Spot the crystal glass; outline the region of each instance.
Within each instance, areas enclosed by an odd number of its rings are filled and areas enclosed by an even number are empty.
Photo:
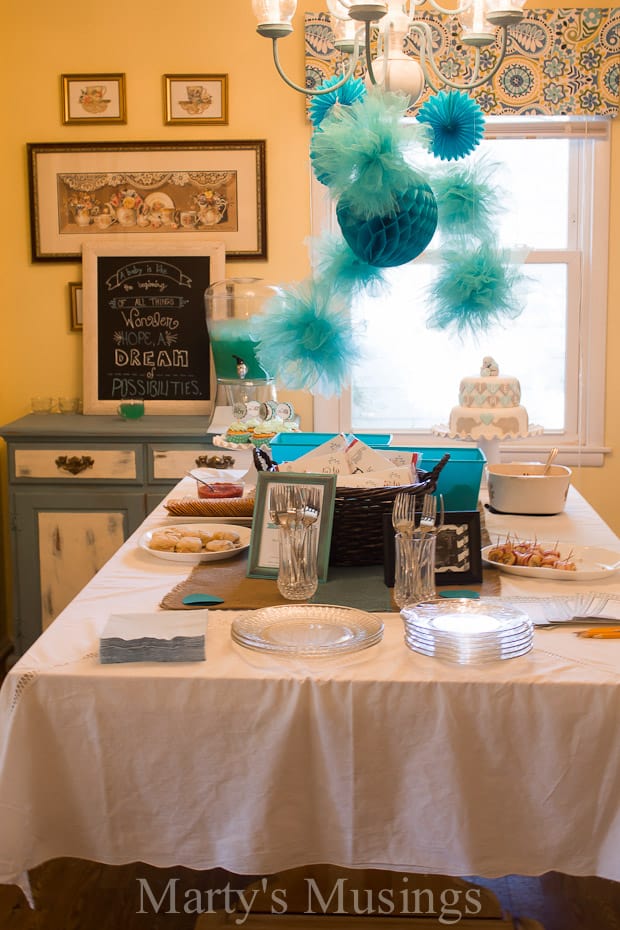
[[[314,526],[295,521],[291,523],[285,522],[279,524],[279,568],[277,583],[280,593],[289,600],[306,600],[314,594],[318,586],[317,559],[317,547]]]
[[[401,609],[406,605],[430,600],[436,596],[435,581],[435,559],[436,537],[435,533],[429,532],[416,537],[400,534],[395,534],[395,573],[394,600]]]

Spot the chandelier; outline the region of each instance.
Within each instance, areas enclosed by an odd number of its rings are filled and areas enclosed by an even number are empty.
[[[457,90],[470,91],[488,82],[498,70],[506,55],[508,29],[523,20],[524,0],[457,0],[458,5],[451,9],[444,8],[433,0],[377,0],[361,3],[350,0],[326,0],[333,22],[335,48],[348,58],[342,77],[328,87],[311,89],[297,85],[284,74],[279,58],[277,40],[293,33],[292,21],[297,5],[296,0],[252,0],[252,7],[258,21],[257,33],[272,40],[274,62],[278,72],[289,87],[308,96],[331,92],[343,85],[354,75],[358,61],[364,60],[367,84],[379,84],[387,90],[400,91],[409,95],[409,107],[418,100],[426,84],[435,92],[445,87]],[[471,51],[471,75],[466,82],[460,83],[443,73],[435,58],[431,23],[418,14],[422,4],[457,20],[460,27],[460,43]],[[481,71],[481,51],[494,45],[492,66]],[[405,43],[410,35],[419,59],[405,53]],[[376,38],[376,56],[372,58],[371,43]]]

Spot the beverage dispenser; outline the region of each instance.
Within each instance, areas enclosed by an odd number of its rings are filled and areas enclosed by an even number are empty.
[[[205,305],[207,325],[216,376],[216,390],[208,431],[215,433],[225,432],[232,420],[258,417],[261,404],[277,400],[274,378],[262,367],[255,354],[256,345],[251,336],[251,324],[253,316],[261,311],[266,301],[275,294],[274,288],[257,277],[236,277],[217,282],[205,290]]]

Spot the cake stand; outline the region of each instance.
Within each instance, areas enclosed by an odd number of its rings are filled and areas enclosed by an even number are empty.
[[[542,434],[544,428],[542,426],[530,424],[527,433],[515,432],[507,432],[499,428],[494,424],[486,425],[482,423],[468,432],[454,432],[446,425],[439,425],[432,427],[433,434],[442,438],[446,438],[476,442],[486,460],[486,465],[496,464],[500,462],[500,443],[508,439],[526,438]],[[486,469],[484,470],[482,486],[486,487]]]

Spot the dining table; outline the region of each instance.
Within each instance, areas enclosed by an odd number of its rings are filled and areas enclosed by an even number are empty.
[[[161,613],[172,626],[187,614],[161,607],[167,595],[186,579],[192,566],[155,557],[139,544],[145,532],[174,522],[162,502],[9,671],[0,692],[0,882],[18,884],[29,894],[28,870],[60,856],[113,864],[142,861],[158,867],[223,868],[240,875],[266,874],[313,863],[465,876],[537,875],[550,871],[620,880],[620,639],[581,638],[570,625],[534,630],[533,649],[521,657],[475,665],[448,662],[408,649],[398,608],[373,611],[385,625],[380,642],[351,654],[315,656],[262,654],[232,641],[231,622],[243,612],[221,606],[207,610],[204,661],[101,663],[99,638],[111,614]],[[544,518],[493,513],[481,491],[482,517],[491,540],[514,536],[605,548],[620,557],[620,539],[573,487],[562,513]],[[502,602],[535,601],[549,620],[582,594],[620,595],[620,572],[592,580],[523,577],[499,571],[492,578]],[[168,496],[178,498],[196,491],[187,477]]]

